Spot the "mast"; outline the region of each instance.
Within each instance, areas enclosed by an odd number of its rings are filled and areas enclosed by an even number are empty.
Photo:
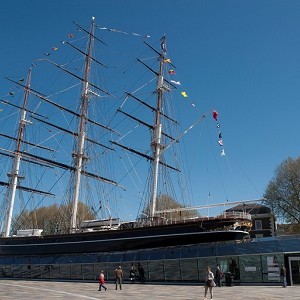
[[[153,178],[151,192],[151,197],[150,201],[151,205],[150,217],[153,218],[156,212],[157,193],[158,181],[158,176],[160,160],[160,154],[162,147],[161,143],[162,131],[162,125],[160,120],[164,89],[163,67],[166,50],[165,39],[165,34],[161,41],[161,51],[159,61],[159,69],[157,83],[157,103],[155,115],[155,123],[153,133],[153,138],[151,144],[153,151]]]
[[[25,128],[28,122],[26,119],[26,108],[30,85],[31,79],[31,74],[32,70],[30,67],[27,77],[27,83],[24,89],[24,95],[20,121],[18,131],[18,136],[16,140],[16,149],[14,153],[13,168],[11,174],[7,174],[10,178],[9,183],[9,188],[8,201],[9,205],[8,207],[6,220],[5,237],[7,237],[10,235],[12,219],[13,212],[16,192],[17,187],[18,183],[20,164],[21,158],[21,146]]]
[[[88,96],[89,78],[91,62],[91,52],[93,44],[94,39],[95,17],[92,17],[92,21],[91,28],[89,33],[88,48],[86,57],[85,62],[85,67],[83,80],[82,85],[81,104],[79,124],[78,133],[78,140],[76,152],[74,155],[75,157],[75,182],[73,198],[72,203],[72,210],[70,228],[70,232],[73,233],[76,231],[76,227],[78,204],[80,187],[81,175],[83,167],[84,158],[84,151],[85,137],[86,135],[85,130],[85,126],[87,114],[88,102]]]

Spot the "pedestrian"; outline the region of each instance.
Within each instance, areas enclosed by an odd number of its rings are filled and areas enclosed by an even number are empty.
[[[107,288],[103,285],[105,284],[105,279],[104,272],[101,270],[99,277],[99,287],[98,291],[101,291],[101,288],[104,288],[106,292]]]
[[[130,282],[133,283],[135,282],[136,272],[134,265],[132,265],[130,269],[129,274]]]
[[[205,286],[204,300],[208,299],[206,298],[208,289],[209,289],[210,293],[210,299],[213,299],[213,288],[215,285],[214,279],[214,275],[209,266],[208,266],[206,271],[206,275]]]
[[[223,275],[222,271],[221,271],[219,266],[218,265],[216,271],[215,276],[216,282],[216,286],[221,287],[221,280],[223,276]]]
[[[115,286],[116,284],[115,288],[117,291],[118,285],[119,283],[119,287],[121,291],[122,289],[122,283],[123,275],[123,271],[121,267],[122,266],[118,266],[117,270],[116,268],[115,271]]]
[[[287,287],[286,274],[286,269],[283,264],[281,264],[280,269],[280,276],[282,283],[282,285],[284,288]]]
[[[146,281],[144,268],[142,266],[139,262],[138,265],[138,270],[139,276],[139,280],[142,282]]]

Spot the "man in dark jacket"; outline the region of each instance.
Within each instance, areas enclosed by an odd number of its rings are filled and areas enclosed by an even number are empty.
[[[221,287],[221,279],[223,275],[221,271],[219,266],[218,265],[216,271],[215,275],[216,285],[219,287]]]

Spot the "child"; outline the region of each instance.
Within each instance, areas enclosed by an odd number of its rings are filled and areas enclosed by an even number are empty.
[[[101,287],[102,287],[106,290],[105,291],[108,289],[104,286],[105,282],[104,278],[104,273],[105,272],[101,271],[99,277],[99,287],[98,291],[101,291]]]

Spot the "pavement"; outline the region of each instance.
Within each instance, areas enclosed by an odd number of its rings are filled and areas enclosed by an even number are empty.
[[[87,299],[128,299],[135,300],[178,299],[190,300],[199,299],[204,299],[204,288],[203,284],[196,285],[164,284],[138,284],[123,283],[122,290],[115,290],[115,285],[111,283],[106,283],[107,291],[98,291],[98,282],[64,282],[24,280],[0,280],[0,300],[15,299],[13,300],[34,299],[44,300],[53,299],[70,299],[74,300]],[[243,286],[217,287],[213,288],[213,300],[222,299],[247,299],[251,300],[258,299],[300,299],[300,285],[296,286],[289,286],[285,289],[280,286]]]

